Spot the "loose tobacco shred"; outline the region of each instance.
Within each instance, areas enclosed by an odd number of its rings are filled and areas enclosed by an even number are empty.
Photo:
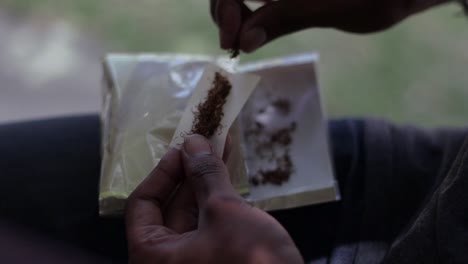
[[[282,185],[283,183],[288,181],[294,170],[292,162],[290,156],[289,152],[283,156],[279,158],[278,159],[278,165],[277,169],[264,171],[264,170],[260,171],[259,174],[263,177],[262,182],[263,183],[271,183],[277,185]]]
[[[224,116],[223,108],[227,100],[227,98],[230,93],[232,86],[227,78],[220,73],[216,71],[214,80],[211,88],[208,93],[208,95],[204,102],[200,103],[197,107],[197,109],[194,113],[195,117],[193,124],[191,133],[195,134],[199,134],[207,138],[210,138],[216,133],[220,126],[221,121]]]
[[[238,49],[231,49],[229,50],[230,58],[233,59],[239,56],[240,52],[240,50]]]
[[[250,183],[255,186],[266,184],[281,185],[289,181],[290,177],[294,172],[294,166],[290,154],[290,149],[293,139],[292,134],[297,128],[297,123],[292,121],[289,125],[274,131],[267,131],[264,125],[258,122],[255,122],[250,130],[246,131],[246,137],[253,137],[253,142],[256,155],[262,160],[275,163],[275,167],[272,169],[260,169],[250,177]],[[291,103],[285,99],[279,99],[271,103],[273,107],[279,109],[282,114],[286,115],[290,114],[291,108]],[[277,149],[283,150],[278,153]]]
[[[284,99],[278,99],[272,103],[273,106],[278,109],[281,113],[285,115],[289,115],[291,111],[291,104],[288,100]]]

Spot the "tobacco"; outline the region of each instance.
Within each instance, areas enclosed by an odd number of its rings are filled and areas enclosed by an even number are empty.
[[[196,107],[196,111],[194,113],[195,118],[194,119],[192,128],[191,133],[201,135],[207,138],[210,138],[219,130],[221,121],[224,116],[223,108],[226,102],[232,88],[232,86],[228,79],[220,73],[216,72],[212,85],[204,102],[201,103]]]
[[[289,115],[291,111],[291,104],[288,100],[284,99],[278,99],[272,103],[273,106],[284,115]]]
[[[238,49],[231,49],[228,51],[230,55],[231,60],[232,59],[237,58],[239,56],[240,52],[240,50]]]
[[[297,122],[291,122],[288,126],[272,131],[268,131],[263,124],[254,121],[252,128],[246,132],[246,137],[254,137],[254,147],[256,155],[261,159],[275,164],[273,169],[260,169],[249,178],[252,185],[257,186],[261,184],[266,184],[281,185],[288,181],[294,172],[294,166],[290,154],[290,147],[293,141],[292,134],[297,128]],[[278,99],[270,104],[277,109],[282,114],[289,115],[291,111],[291,105],[289,101],[285,99]],[[259,113],[263,111],[263,109],[259,109]]]

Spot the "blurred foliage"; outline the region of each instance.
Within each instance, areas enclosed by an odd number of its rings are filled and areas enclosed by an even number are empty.
[[[361,36],[331,30],[315,29],[302,32],[280,39],[251,55],[242,56],[244,61],[314,50],[321,53],[319,76],[328,112],[332,117],[353,116],[369,116],[382,117],[405,123],[411,122],[424,125],[466,125],[468,113],[468,20],[460,16],[460,8],[453,4],[418,15],[383,33]],[[128,52],[184,52],[218,54],[223,52],[218,48],[217,31],[211,20],[208,10],[208,0],[136,0],[130,1],[116,0],[3,0],[3,5],[19,15],[39,15],[69,21],[88,34],[98,36],[103,40],[109,51]]]

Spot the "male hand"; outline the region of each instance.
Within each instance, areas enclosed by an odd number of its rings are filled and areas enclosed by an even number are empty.
[[[246,204],[231,185],[226,167],[223,161],[215,155],[209,142],[203,136],[195,135],[186,139],[181,151],[173,149],[168,152],[148,178],[133,192],[128,201],[126,215],[126,221],[130,263],[136,264],[145,263],[292,263],[303,263],[301,256],[289,235],[277,221],[267,214]],[[180,187],[174,195],[174,191],[180,183]]]
[[[369,33],[386,29],[410,15],[435,5],[449,1],[446,0],[279,0],[275,1],[269,0],[255,0],[265,3],[262,7],[253,12],[245,5],[244,0],[211,0],[211,13],[220,30],[220,43],[222,49],[240,49],[245,52],[251,52],[279,37],[304,29],[314,27],[329,27],[356,33]]]

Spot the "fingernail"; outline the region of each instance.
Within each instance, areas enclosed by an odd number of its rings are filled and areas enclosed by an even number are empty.
[[[255,50],[264,44],[267,39],[266,31],[262,28],[256,27],[258,28],[253,28],[243,33],[242,32],[240,46],[242,50],[246,52],[250,52]]]
[[[213,153],[213,150],[211,145],[207,139],[200,135],[192,135],[186,137],[185,140],[183,147],[184,151],[190,156],[209,154]]]

